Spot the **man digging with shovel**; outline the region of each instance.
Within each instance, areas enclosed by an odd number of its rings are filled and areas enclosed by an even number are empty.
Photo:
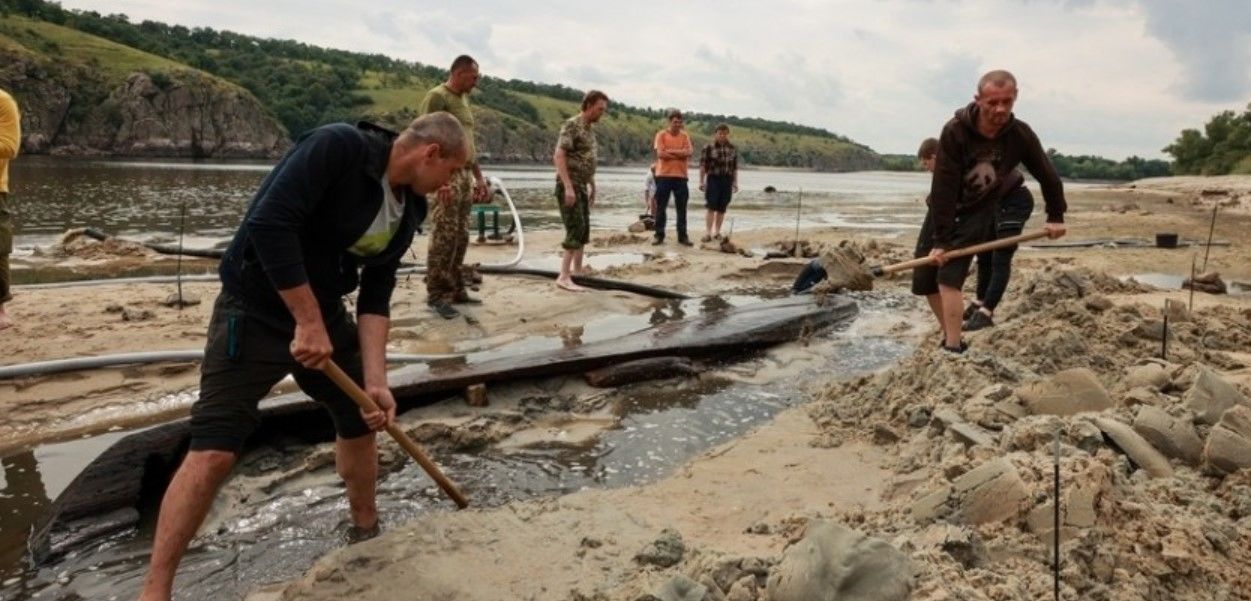
[[[400,135],[366,123],[326,125],[303,135],[262,183],[220,264],[222,288],[210,319],[198,399],[191,409],[189,451],[170,483],[161,504],[149,571],[139,601],[169,601],[179,562],[229,474],[247,437],[260,423],[258,403],[280,379],[291,373],[301,388],[330,412],[336,430],[336,470],[345,481],[351,520],[348,539],[365,539],[378,533],[376,486],[378,466],[374,431],[387,428],[391,435],[396,406],[386,380],[385,348],[389,327],[389,305],[401,256],[407,253],[425,205],[425,195],[444,185],[467,161],[465,133],[452,115],[440,112],[417,118]],[[357,324],[348,316],[341,297],[359,288],[356,304]],[[340,387],[362,383],[368,399],[356,400]],[[358,409],[357,402],[375,410]]]
[[[1046,205],[1047,221],[1043,230],[1053,239],[1065,234],[1064,217],[1066,207],[1061,180],[1048,158],[1037,136],[1027,124],[1014,118],[1012,110],[1018,93],[1015,77],[1007,71],[996,70],[981,76],[973,102],[957,111],[942,129],[926,215],[916,246],[915,257],[932,257],[933,265],[917,267],[913,273],[912,293],[925,296],[938,321],[943,338],[941,348],[954,353],[961,353],[968,348],[961,335],[963,305],[962,289],[972,259],[969,255],[950,259],[944,254],[954,249],[980,243],[994,238],[997,203],[1020,183],[1016,168],[1022,163],[1040,184]]]

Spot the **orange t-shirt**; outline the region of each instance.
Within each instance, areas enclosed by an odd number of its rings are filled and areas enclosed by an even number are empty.
[[[685,151],[689,154],[692,150],[692,143],[687,133],[682,131],[675,135],[670,134],[666,128],[657,133],[654,140],[654,149],[659,152],[660,150]],[[658,159],[656,163],[656,177],[669,177],[688,178],[687,169],[687,159]]]

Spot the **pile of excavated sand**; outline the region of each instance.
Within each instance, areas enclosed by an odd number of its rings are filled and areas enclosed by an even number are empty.
[[[1180,306],[1169,307],[1168,359],[1159,359],[1165,334],[1163,308],[1109,300],[1108,296],[1143,292],[1141,285],[1082,269],[1055,267],[1027,274],[1016,300],[999,312],[1007,317],[994,329],[971,336],[971,351],[957,356],[938,350],[937,335],[911,358],[889,370],[828,388],[810,411],[823,433],[815,443],[832,447],[853,439],[872,440],[888,453],[887,466],[895,472],[882,506],[847,512],[842,519],[909,554],[917,576],[913,599],[1029,599],[1052,598],[1053,442],[1058,431],[1061,451],[1061,580],[1064,599],[1251,599],[1251,415],[1247,381],[1251,344],[1251,310],[1218,306],[1191,314]]]
[[[55,250],[58,255],[87,259],[111,259],[119,257],[144,257],[153,256],[157,253],[136,242],[112,238],[102,241],[96,240],[85,235],[82,230],[70,230],[63,235]]]

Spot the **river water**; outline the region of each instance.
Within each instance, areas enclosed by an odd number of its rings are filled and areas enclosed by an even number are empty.
[[[52,243],[66,230],[88,226],[146,241],[175,239],[185,210],[186,246],[214,246],[232,233],[254,192],[271,167],[270,163],[93,160],[25,156],[11,164],[11,189],[17,219],[15,243],[20,250]],[[741,189],[728,212],[736,229],[795,225],[798,208],[801,227],[840,225],[899,231],[916,228],[922,218],[929,177],[922,173],[867,172],[838,174],[801,171],[744,169],[740,174]],[[521,211],[524,228],[551,229],[561,227],[553,195],[554,171],[546,166],[485,166],[486,175],[500,177]],[[643,210],[644,167],[600,167],[597,178],[601,193],[592,215],[593,229],[621,231]],[[693,185],[689,210],[695,230],[703,223],[702,195]],[[764,193],[765,186],[773,186],[777,193]]]

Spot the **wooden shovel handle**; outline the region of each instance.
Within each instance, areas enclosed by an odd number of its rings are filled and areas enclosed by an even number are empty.
[[[394,423],[387,425],[386,430],[392,437],[425,471],[452,500],[462,509],[467,507],[469,503],[454,483],[443,474],[439,468],[409,436]],[[373,412],[381,410],[375,401],[362,389],[332,360],[328,360],[323,371],[338,387],[351,397],[362,410]]]
[[[945,259],[953,259],[999,249],[1025,242],[1045,237],[1049,234],[1045,230],[1041,230],[978,244],[959,249],[951,250],[944,254]],[[934,258],[927,256],[885,266],[871,268],[871,275],[878,276],[908,270],[933,264]]]

